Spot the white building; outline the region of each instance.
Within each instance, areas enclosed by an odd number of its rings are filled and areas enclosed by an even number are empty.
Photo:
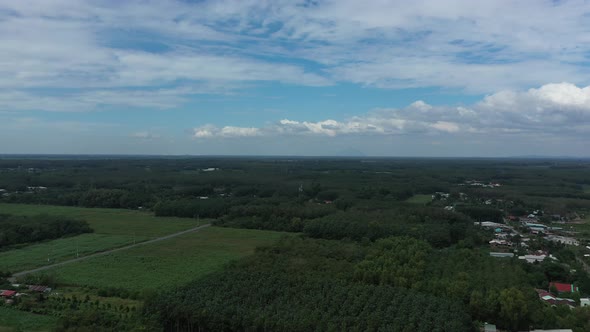
[[[568,245],[573,245],[578,246],[579,244],[579,242],[574,238],[561,236],[555,235],[550,235],[545,238],[545,239],[549,240],[549,241],[561,243]]]

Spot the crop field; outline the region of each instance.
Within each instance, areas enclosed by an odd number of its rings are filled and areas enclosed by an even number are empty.
[[[184,284],[199,277],[219,269],[229,262],[239,258],[253,253],[256,247],[271,244],[285,234],[280,232],[211,227],[194,233],[187,234],[168,240],[134,248],[127,250],[66,265],[45,272],[55,277],[60,284],[81,286],[122,288],[135,291],[166,288]]]
[[[22,271],[70,259],[76,258],[77,255],[82,256],[101,251],[126,245],[135,241],[139,242],[148,239],[147,237],[136,237],[125,235],[113,235],[89,233],[71,237],[58,239],[7,251],[0,252],[0,271]]]
[[[416,204],[426,204],[432,201],[432,196],[430,195],[418,194],[416,195],[415,195],[406,200],[406,202]]]
[[[53,331],[57,318],[53,317],[33,314],[0,306],[0,332],[27,331]]]
[[[169,217],[156,217],[146,212],[116,209],[99,209],[38,205],[0,204],[0,213],[5,213],[17,215],[30,215],[47,214],[64,216],[87,221],[95,233],[85,234],[38,243],[16,249],[0,252],[0,271],[16,272],[43,266],[85,255],[138,242],[181,231],[196,226],[205,222],[204,220],[198,221],[192,219]]]
[[[0,204],[0,213],[20,215],[33,215],[44,214],[58,215],[87,221],[90,226],[96,233],[107,234],[155,237],[177,232],[196,226],[200,223],[195,220],[186,218],[164,217],[156,217],[152,214],[147,212],[119,209],[89,208],[37,205],[11,204]]]

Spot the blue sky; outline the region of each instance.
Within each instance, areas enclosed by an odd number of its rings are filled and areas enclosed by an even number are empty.
[[[54,153],[328,155],[357,154],[381,156],[481,156],[554,155],[590,156],[587,142],[590,135],[590,20],[590,4],[585,1],[475,1],[467,0],[427,1],[238,1],[72,1],[68,0],[0,1],[0,153]]]

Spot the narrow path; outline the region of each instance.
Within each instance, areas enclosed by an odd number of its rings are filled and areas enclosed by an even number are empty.
[[[581,262],[581,264],[587,273],[590,274],[590,266],[586,263],[585,263],[583,259],[577,256],[576,255],[576,259],[580,264]]]
[[[134,244],[116,248],[69,260],[37,268],[30,270],[18,272],[13,274],[11,280],[12,282],[17,277],[21,277],[29,274],[38,272],[50,269],[56,267],[84,260],[91,258],[105,255],[116,252],[130,249],[136,247],[173,238],[182,235],[200,230],[211,226],[211,224],[206,224],[200,226],[176,233],[171,234],[157,238],[141,242]]]

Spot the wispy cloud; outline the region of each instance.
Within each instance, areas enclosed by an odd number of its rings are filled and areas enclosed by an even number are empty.
[[[130,93],[122,104],[158,108],[181,105],[185,97],[200,92],[191,88],[208,85],[237,87],[240,82],[277,82],[310,86],[323,86],[345,81],[379,88],[435,87],[463,89],[475,93],[491,93],[505,89],[517,89],[564,81],[580,84],[588,84],[587,54],[590,50],[590,5],[583,1],[497,1],[475,2],[470,0],[432,1],[357,1],[353,0],[325,1],[239,1],[227,0],[194,2],[174,1],[13,1],[0,3],[0,99],[4,100],[3,108],[35,108],[50,96],[44,88],[57,88],[101,90],[116,89],[139,89],[150,95],[152,89],[184,88],[185,93],[145,102],[143,92]],[[27,98],[40,100],[32,103],[8,103],[16,91],[27,94]],[[72,103],[51,109],[97,109]],[[105,95],[104,104],[122,105],[121,97],[109,98]],[[84,91],[88,95],[105,93]],[[89,104],[80,96],[80,103]]]

